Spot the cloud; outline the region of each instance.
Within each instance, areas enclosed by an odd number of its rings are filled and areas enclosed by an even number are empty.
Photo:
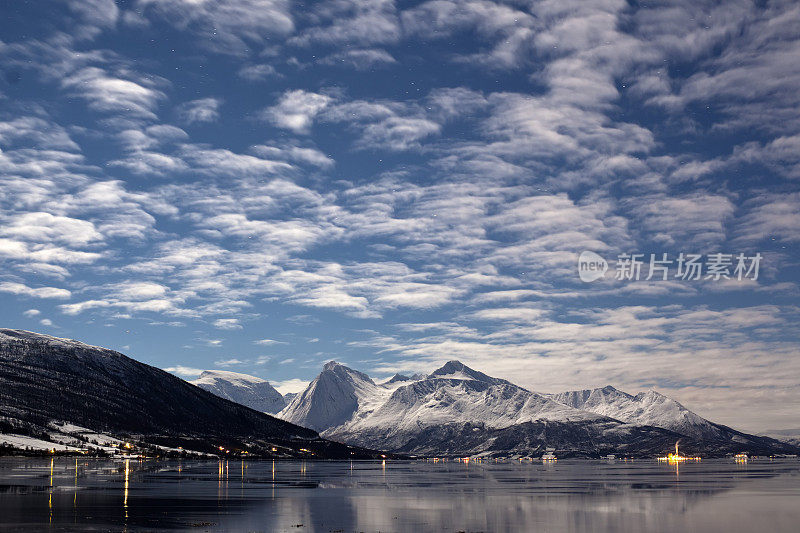
[[[21,283],[11,282],[0,282],[0,292],[11,293],[9,294],[20,295],[34,298],[51,299],[66,299],[71,297],[71,292],[66,289],[54,287],[41,287],[33,288]]]
[[[166,371],[177,375],[181,377],[197,377],[205,370],[179,365],[177,366],[173,366],[164,368],[162,369]]]
[[[725,241],[727,225],[734,215],[735,204],[727,197],[703,192],[690,195],[661,195],[643,196],[626,203],[631,206],[638,223],[636,227],[641,231],[647,232],[651,240],[670,246],[678,244],[691,247],[697,252],[699,247],[714,247]]]
[[[258,340],[252,342],[255,344],[264,346],[268,345],[281,344],[285,344],[284,342],[271,339],[262,339]]]
[[[80,247],[103,239],[103,235],[97,230],[92,222],[84,220],[54,215],[44,212],[28,212],[12,218],[0,229],[0,235],[38,243],[66,244],[72,247]]]
[[[272,65],[266,64],[252,64],[250,65],[246,65],[240,68],[237,73],[238,76],[248,81],[252,82],[265,80],[271,78],[276,78],[281,76]]]
[[[335,165],[335,161],[330,157],[319,150],[315,148],[301,146],[293,144],[287,144],[282,146],[276,146],[258,145],[251,147],[251,151],[258,156],[273,159],[282,159],[298,163],[311,165],[317,167],[326,169]]]
[[[65,129],[61,126],[39,117],[23,116],[9,121],[0,121],[0,143],[6,147],[17,144],[21,141],[28,146],[32,143],[43,149],[48,149],[76,151],[80,148]]]
[[[24,312],[23,313],[24,316],[29,317],[33,317],[37,316],[41,314],[41,311],[40,311],[36,309],[29,309]]]
[[[109,162],[109,166],[125,169],[133,174],[144,175],[153,175],[162,177],[179,174],[188,171],[190,167],[184,161],[179,158],[162,153],[140,150],[132,153],[121,159],[114,160]]]
[[[798,86],[796,8],[792,3],[675,3],[649,5],[569,0],[531,4],[436,0],[402,5],[383,0],[321,2],[300,10],[281,0],[141,0],[122,13],[112,1],[70,2],[71,15],[20,29],[27,38],[3,43],[0,56],[11,93],[35,84],[37,90],[6,107],[0,126],[0,255],[6,268],[1,287],[12,300],[47,294],[60,298],[63,325],[145,318],[148,325],[193,325],[199,347],[216,334],[251,326],[268,313],[279,321],[287,305],[286,334],[302,341],[336,316],[345,326],[340,341],[351,348],[381,352],[379,367],[429,367],[445,358],[460,357],[515,378],[520,368],[530,387],[582,387],[611,381],[636,387],[663,386],[690,400],[707,393],[716,412],[724,412],[725,393],[737,410],[744,393],[798,403],[785,376],[792,375],[797,313],[791,246],[798,241]],[[750,284],[579,282],[574,267],[579,251],[661,253],[680,247],[765,254],[763,278]],[[196,75],[198,60],[213,75],[271,85],[268,107],[219,84],[211,94]],[[174,44],[195,43],[200,55],[169,45],[170,60],[131,61],[130,51],[156,27]],[[266,365],[265,345],[247,343],[238,360]],[[376,332],[360,346],[355,338],[365,319]],[[87,113],[64,112],[76,100]],[[699,359],[714,367],[688,372]],[[162,121],[169,118],[187,125],[187,131]],[[219,120],[224,128],[197,127]]]
[[[234,236],[242,238],[250,238],[257,237],[267,242],[271,242],[277,245],[282,243],[290,249],[298,250],[307,248],[310,244],[317,241],[326,234],[325,228],[321,227],[317,224],[303,220],[280,221],[270,220],[250,220],[245,214],[229,213],[212,217],[204,222],[203,226],[214,229],[227,236]]]
[[[222,0],[211,2],[198,2],[194,0],[139,0],[138,4],[148,16],[157,16],[180,30],[188,31],[197,35],[199,45],[217,52],[235,55],[247,55],[251,45],[262,45],[272,38],[286,35],[292,32],[294,27],[289,4],[284,0]]]
[[[158,102],[166,97],[164,93],[154,88],[145,86],[141,80],[134,81],[117,77],[97,67],[86,67],[62,79],[61,85],[72,95],[84,99],[89,108],[97,111],[127,114],[149,118],[155,118],[155,109]]]
[[[196,145],[184,145],[177,155],[194,170],[209,176],[216,176],[225,175],[236,178],[244,176],[260,176],[264,174],[281,174],[293,169],[292,165],[282,161],[276,161],[245,154],[241,154],[227,149],[212,148]]]
[[[460,2],[445,0],[435,0],[422,3],[403,12],[401,16],[404,30],[409,36],[435,40],[452,39],[459,33],[477,35],[481,43],[490,41],[490,51],[460,59],[477,61],[490,68],[518,66],[523,59],[526,49],[531,49],[535,30],[541,30],[535,18],[530,14],[512,7],[485,1],[472,1]]]
[[[215,366],[224,367],[228,367],[242,365],[247,363],[247,361],[243,361],[236,358],[232,358],[227,360],[219,360],[214,362]]]
[[[366,125],[359,143],[360,147],[387,147],[393,150],[407,150],[413,147],[419,146],[419,141],[440,132],[440,125],[427,119],[392,116],[380,122]]]
[[[147,300],[164,297],[170,289],[162,284],[150,282],[124,282],[110,287],[111,290],[117,297],[128,300]]]
[[[482,35],[487,36],[499,33],[503,34],[511,27],[519,27],[532,26],[534,21],[529,14],[511,7],[490,2],[478,1],[458,2],[443,0],[437,0],[422,3],[414,8],[403,11],[402,17],[407,32],[429,38],[446,39],[451,37],[458,31],[476,30]]]
[[[383,67],[397,62],[393,56],[383,49],[360,49],[358,50],[348,50],[329,55],[318,62],[321,64],[335,66],[342,66],[352,68],[359,71],[371,70],[377,68]]]
[[[100,308],[105,307],[109,307],[113,304],[104,300],[86,300],[86,301],[70,304],[59,305],[59,307],[62,312],[67,315],[77,315],[88,309]]]
[[[218,319],[213,322],[214,327],[225,330],[237,330],[243,329],[243,325],[239,324],[239,320],[235,318],[229,318],[227,319]]]
[[[314,11],[312,15],[316,23],[288,41],[293,45],[308,46],[313,44],[334,45],[346,44],[364,46],[396,43],[400,39],[401,32],[394,4],[391,0],[346,0],[341,2],[332,2]]]
[[[766,143],[751,142],[735,147],[731,159],[737,162],[760,163],[775,173],[788,179],[800,179],[800,135],[788,135],[778,137]]]
[[[763,244],[772,240],[787,243],[794,243],[800,241],[800,193],[795,192],[782,194],[769,192],[762,192],[744,203],[745,211],[743,215],[737,219],[735,227],[736,241],[751,245]]]
[[[185,122],[189,124],[214,122],[218,120],[220,115],[219,110],[222,104],[222,99],[209,97],[190,101],[180,105],[177,110],[179,117]]]
[[[107,299],[100,299],[88,300],[71,304],[65,304],[58,306],[65,315],[77,315],[87,310],[93,309],[112,308],[120,308],[131,313],[160,313],[168,315],[185,316],[196,316],[196,312],[185,310],[175,305],[181,302],[179,298],[170,299],[162,298],[158,298],[130,301],[122,300],[111,297]]]
[[[120,12],[114,0],[75,0],[68,2],[69,8],[83,17],[86,22],[101,27],[110,27],[115,25],[119,17]]]
[[[573,312],[572,318],[547,310],[531,315],[531,322],[521,321],[518,307],[496,308],[487,313],[471,315],[467,321],[474,328],[465,328],[460,324],[432,324],[426,329],[422,323],[408,330],[410,335],[391,336],[376,334],[361,345],[401,354],[398,362],[381,362],[374,370],[387,373],[398,371],[427,371],[446,360],[456,358],[477,368],[493,368],[493,374],[540,392],[550,392],[600,386],[610,383],[631,392],[656,386],[680,401],[693,401],[704,415],[741,425],[755,424],[764,413],[751,402],[754,396],[774,393],[784,397],[793,385],[786,372],[796,364],[785,358],[794,350],[795,336],[777,338],[774,332],[797,318],[798,309],[794,306],[761,305],[725,308],[671,306],[659,307],[630,305],[617,307],[589,308]],[[748,402],[736,402],[735,414],[722,400],[732,389],[748,391]],[[705,403],[699,393],[703,388],[717,398],[711,403]],[[708,364],[697,366],[700,359]]]
[[[282,394],[293,393],[298,393],[303,391],[307,387],[310,382],[308,381],[296,378],[279,381],[271,381],[271,385]]]
[[[352,129],[360,134],[353,146],[360,149],[388,149],[398,151],[419,148],[422,140],[435,135],[441,131],[441,124],[425,117],[422,108],[416,105],[385,101],[374,101],[354,100],[348,102],[332,103],[319,112],[319,120],[327,122],[347,122]]]
[[[510,308],[487,308],[472,313],[471,318],[478,320],[502,321],[508,323],[514,323],[518,322],[525,323],[534,323],[539,319],[546,315],[546,311],[542,309],[523,307],[514,307]]]
[[[265,109],[262,116],[279,127],[291,130],[296,133],[308,133],[315,117],[332,102],[332,97],[323,94],[308,92],[301,90],[291,90],[283,94],[276,105]]]

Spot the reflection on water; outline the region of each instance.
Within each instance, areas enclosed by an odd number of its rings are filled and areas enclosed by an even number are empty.
[[[84,530],[89,526],[110,530],[315,531],[598,531],[602,532],[747,531],[795,532],[800,521],[800,462],[793,460],[736,463],[724,460],[677,464],[655,462],[560,461],[556,463],[356,462],[279,462],[238,461],[200,462],[80,459],[64,458],[34,459],[0,458],[0,531],[61,531]]]

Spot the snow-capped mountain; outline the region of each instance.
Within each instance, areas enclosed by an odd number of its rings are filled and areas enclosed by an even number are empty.
[[[575,408],[584,410],[642,426],[648,425],[668,429],[684,435],[701,439],[718,438],[721,434],[719,427],[687,409],[676,401],[653,390],[632,395],[622,392],[611,386],[601,388],[564,392],[550,396],[555,400]]]
[[[390,378],[379,383],[384,386],[388,386],[392,387],[396,385],[398,386],[402,384],[405,384],[413,380],[411,378],[402,374],[397,373]]]
[[[328,438],[358,445],[376,444],[385,449],[414,453],[448,453],[453,454],[478,453],[499,454],[514,453],[529,454],[556,442],[580,455],[610,449],[624,449],[627,441],[662,448],[677,438],[674,433],[653,428],[629,428],[626,424],[592,413],[575,409],[500,379],[476,371],[457,361],[451,361],[427,376],[397,377],[377,386],[367,375],[334,362],[327,363],[319,376],[278,415],[284,419],[320,430]]]
[[[598,415],[574,409],[500,379],[476,371],[457,361],[451,361],[435,371],[426,378],[398,387],[375,408],[362,410],[338,427],[331,427],[324,433],[335,439],[358,442],[386,442],[390,449],[400,449],[419,434],[431,428],[451,425],[478,424],[485,428],[498,429],[538,420],[571,422],[601,419]]]
[[[398,373],[390,378],[379,383],[379,385],[385,388],[392,389],[396,389],[396,388],[425,378],[426,376],[422,374],[415,374],[411,376],[408,376]]]
[[[662,452],[681,438],[685,447],[716,453],[744,450],[788,450],[775,441],[747,435],[706,421],[665,396],[652,392],[632,396],[612,388],[549,395],[533,392],[505,380],[488,376],[457,361],[450,361],[427,376],[411,378],[399,374],[377,385],[365,374],[334,362],[327,363],[321,374],[277,416],[319,430],[325,437],[357,445],[420,454],[533,454],[541,452],[548,446],[557,446],[563,453],[595,456],[607,453],[651,454]]]
[[[268,381],[254,376],[233,372],[212,370],[202,372],[198,379],[190,382],[199,387],[218,396],[246,406],[258,411],[274,414],[282,410],[287,405],[282,395],[270,385]]]
[[[760,435],[768,437],[793,445],[800,447],[800,427],[795,429],[778,429],[768,430]]]
[[[368,412],[376,407],[391,394],[391,391],[374,383],[370,377],[331,360],[324,366],[322,371],[303,392],[297,395],[278,416],[283,419],[302,426],[321,431],[343,424],[350,420],[358,413]]]
[[[511,384],[508,381],[491,377],[481,372],[472,369],[460,362],[454,360],[446,363],[446,364],[432,372],[427,379],[451,379],[471,381],[478,381],[492,385]]]
[[[274,446],[283,455],[311,453],[303,450],[314,450],[318,457],[352,457],[352,451],[364,457],[375,457],[374,453],[354,449],[321,439],[315,431],[289,423],[211,394],[165,371],[136,361],[118,352],[74,341],[20,330],[0,329],[0,433],[17,439],[28,436],[42,442],[52,438],[53,428],[75,427],[116,438],[133,438],[155,444],[206,452],[217,451],[217,446],[245,448],[268,455]]]

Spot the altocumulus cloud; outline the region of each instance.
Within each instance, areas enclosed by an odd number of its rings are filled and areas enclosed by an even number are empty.
[[[124,6],[108,0],[70,1],[44,13],[24,4],[0,50],[0,64],[20,82],[6,87],[10,102],[24,89],[24,105],[8,106],[0,117],[0,277],[4,319],[41,327],[48,318],[75,338],[94,332],[97,325],[162,368],[188,378],[219,362],[269,377],[284,392],[301,390],[327,358],[373,362],[373,372],[423,371],[455,357],[535,389],[548,391],[613,384],[627,389],[657,387],[712,418],[749,429],[798,426],[799,420],[780,405],[797,405],[797,278],[800,205],[798,14],[792,3],[677,1],[665,6],[567,0],[557,4],[442,0],[406,5],[380,0],[311,3],[301,10],[282,0],[139,0]],[[759,253],[766,258],[758,281],[579,282],[575,271],[577,254],[591,249],[609,259],[612,272],[619,253]]]

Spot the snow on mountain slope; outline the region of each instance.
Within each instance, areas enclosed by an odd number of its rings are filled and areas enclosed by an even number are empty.
[[[395,375],[388,379],[379,383],[379,384],[384,386],[398,384],[403,384],[411,381],[411,378],[407,376],[402,374],[396,373]]]
[[[483,373],[472,369],[458,361],[452,360],[433,372],[428,377],[429,379],[442,378],[465,380],[474,380],[494,385],[501,384],[510,384],[510,382],[498,378],[494,378]]]
[[[284,400],[286,405],[287,405],[300,393],[287,393],[283,395]]]
[[[190,382],[199,387],[218,396],[246,406],[259,411],[273,414],[282,410],[286,405],[283,396],[264,379],[249,375],[234,372],[213,370],[202,372],[198,379]]]
[[[552,399],[574,408],[588,411],[626,422],[663,428],[685,435],[700,439],[719,438],[721,434],[720,429],[714,424],[690,411],[676,401],[653,390],[640,393],[634,396],[618,390],[611,386],[601,388],[566,392],[551,395]]]
[[[381,431],[388,433],[413,431],[430,426],[455,423],[480,423],[488,427],[500,428],[540,419],[564,421],[573,421],[602,418],[594,414],[574,409],[506,382],[496,382],[494,378],[483,380],[449,377],[458,374],[446,374],[446,378],[432,377],[399,387],[382,405],[370,413],[363,413],[336,430],[335,434]]]
[[[408,384],[425,378],[426,377],[423,375],[416,374],[410,377],[402,374],[398,373],[386,380],[378,383],[381,386],[393,390],[397,388]]]
[[[329,437],[350,442],[384,442],[387,447],[394,449],[402,448],[410,440],[429,428],[462,424],[478,424],[486,428],[503,428],[537,420],[562,421],[569,422],[601,419],[601,416],[572,408],[507,382],[476,371],[457,361],[451,361],[423,379],[398,386],[390,395],[372,398],[369,408],[359,410],[342,423],[330,425],[323,433]]]
[[[632,396],[611,388],[551,395],[538,394],[501,379],[476,371],[457,361],[450,361],[427,376],[416,379],[400,375],[376,385],[367,375],[333,362],[326,364],[319,376],[278,415],[284,419],[322,432],[325,437],[355,445],[419,454],[447,454],[526,455],[542,453],[549,446],[557,446],[569,455],[596,456],[615,452],[645,456],[662,453],[681,438],[687,449],[719,454],[750,450],[773,453],[793,449],[769,439],[755,438],[703,420],[668,398],[653,392]],[[670,425],[682,431],[660,427],[656,424]],[[588,406],[577,409],[573,404]]]
[[[368,413],[377,407],[391,394],[390,390],[375,384],[369,376],[333,361],[326,363],[321,372],[302,393],[298,394],[278,416],[287,421],[319,431],[344,424],[357,413],[361,415]]]
[[[84,343],[76,340],[51,336],[24,330],[0,329],[0,344],[27,342],[25,343],[37,343],[46,342],[48,346],[55,348],[70,349],[93,350],[103,354],[112,356],[119,353],[104,348]]]

